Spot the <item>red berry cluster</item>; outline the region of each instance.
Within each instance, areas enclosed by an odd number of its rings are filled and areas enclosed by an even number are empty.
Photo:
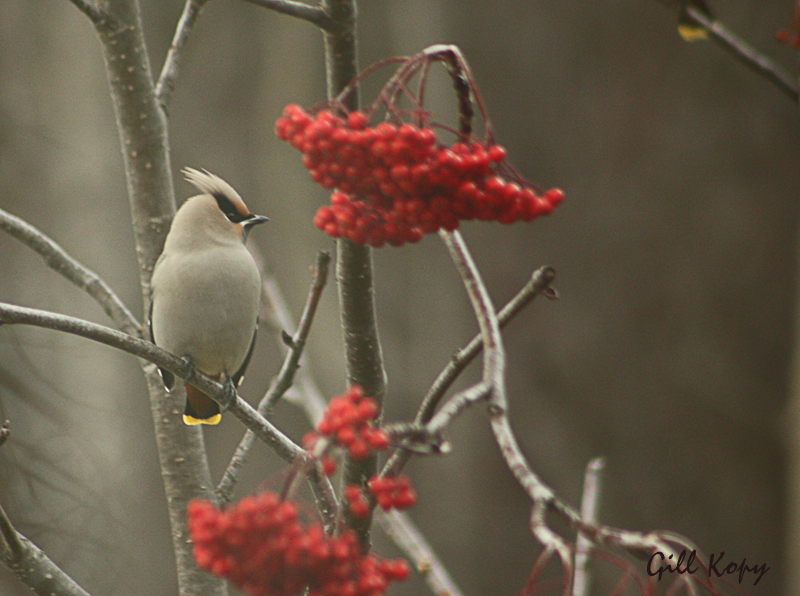
[[[188,508],[188,525],[193,542],[195,559],[200,567],[227,578],[251,596],[292,596],[300,593],[308,586],[310,596],[381,596],[391,581],[401,581],[407,577],[409,570],[405,560],[385,560],[371,554],[364,555],[354,533],[348,530],[337,536],[327,536],[318,523],[306,526],[298,518],[295,502],[282,500],[275,493],[266,492],[256,496],[246,497],[234,506],[222,511],[208,501],[192,500]]]
[[[338,190],[331,195],[331,206],[320,207],[314,219],[315,225],[333,237],[346,237],[359,244],[367,243],[378,248],[385,243],[396,245],[418,241],[424,233],[457,228],[461,220],[492,220],[508,224],[521,220],[529,221],[540,215],[549,214],[565,195],[560,189],[551,189],[540,195],[530,188],[505,179],[497,173],[497,167],[505,163],[506,151],[499,145],[486,145],[480,142],[457,142],[450,147],[440,144],[432,128],[409,123],[395,124],[386,121],[371,127],[366,113],[355,111],[343,118],[328,110],[322,110],[313,117],[297,105],[288,105],[276,123],[276,135],[303,153],[303,162],[314,180],[324,187]]]
[[[412,487],[409,478],[403,474],[398,476],[373,476],[368,482],[369,489],[374,495],[379,506],[385,511],[394,508],[401,510],[408,508],[415,504],[417,499],[416,493]]]
[[[357,517],[364,518],[368,516],[370,511],[370,504],[368,499],[359,485],[355,484],[350,484],[344,488],[343,494],[348,503],[349,509],[352,514]]]
[[[416,503],[417,496],[407,476],[390,476],[380,477],[376,475],[371,478],[367,484],[377,503],[385,511],[394,508],[400,510],[410,507]],[[344,497],[348,502],[351,513],[358,517],[366,517],[370,510],[370,502],[361,487],[356,484],[350,484],[344,490]]]
[[[302,441],[309,450],[320,436],[330,437],[338,444],[348,449],[352,457],[357,460],[363,460],[374,450],[385,450],[390,443],[387,433],[373,424],[378,412],[378,406],[375,400],[364,395],[360,386],[354,385],[343,394],[332,399],[329,404],[322,419],[317,426],[316,432],[308,433]],[[335,468],[328,459],[323,459],[323,470],[332,472]]]
[[[779,43],[790,45],[796,48],[800,48],[800,31],[796,30],[784,29],[778,30],[775,35],[776,39]]]

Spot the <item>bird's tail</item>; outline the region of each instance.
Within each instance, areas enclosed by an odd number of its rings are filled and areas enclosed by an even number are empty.
[[[185,384],[187,398],[183,418],[184,423],[188,425],[197,425],[201,424],[214,425],[218,424],[221,419],[221,414],[219,404],[190,384]]]

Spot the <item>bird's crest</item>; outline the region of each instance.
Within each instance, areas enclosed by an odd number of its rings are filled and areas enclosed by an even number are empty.
[[[218,199],[220,194],[236,206],[245,205],[239,194],[226,182],[219,177],[209,172],[205,169],[201,171],[190,167],[186,167],[182,171],[186,180],[202,192],[213,196]]]

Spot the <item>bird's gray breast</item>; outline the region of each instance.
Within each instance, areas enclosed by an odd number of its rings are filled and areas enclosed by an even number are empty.
[[[155,344],[179,356],[190,355],[200,371],[213,375],[223,373],[233,375],[245,359],[254,332],[260,304],[260,276],[254,261],[243,244],[236,247],[215,247],[186,254],[165,254],[158,262],[152,278],[153,298],[152,324]]]

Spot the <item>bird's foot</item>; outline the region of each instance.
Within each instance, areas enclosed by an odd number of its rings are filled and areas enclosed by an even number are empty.
[[[185,355],[181,358],[187,367],[188,373],[185,378],[185,382],[190,383],[195,378],[197,370],[196,366],[192,357],[188,355]]]
[[[221,412],[227,411],[235,402],[238,396],[236,385],[230,377],[224,374],[224,380],[223,384],[225,389],[224,401],[220,403]]]

